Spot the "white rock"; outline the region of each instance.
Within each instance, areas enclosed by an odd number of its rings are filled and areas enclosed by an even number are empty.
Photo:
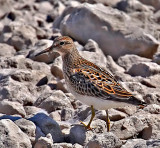
[[[5,100],[1,100],[3,101],[0,101],[0,112],[8,115],[12,115],[16,114],[20,115],[24,117],[26,114],[22,104],[21,104],[17,102],[13,102]]]
[[[97,148],[102,148],[100,147],[107,148],[120,147],[122,144],[120,140],[119,140],[117,136],[112,133],[105,133],[101,134],[97,134],[93,136],[91,140],[87,143],[85,147],[92,148],[96,147]]]
[[[14,56],[15,52],[16,53],[15,49],[11,46],[7,44],[3,43],[0,43],[0,56],[8,56],[6,57]]]
[[[23,119],[16,120],[15,123],[29,138],[32,144],[34,144],[35,140],[35,136],[36,132],[35,134],[36,129],[36,125],[32,122],[28,120],[21,118]]]
[[[57,91],[53,91],[53,93],[49,93],[47,92],[43,94],[41,94],[35,103],[35,107],[36,106],[40,108],[45,109],[49,113],[58,109],[69,108],[73,109],[72,108],[72,106],[70,101],[62,91],[58,90]]]
[[[127,70],[134,64],[136,64],[142,62],[151,62],[151,59],[146,58],[135,55],[131,55],[127,54],[127,55],[122,56],[117,60],[119,61],[117,61],[119,65]]]
[[[129,69],[127,73],[128,73],[133,76],[137,76],[148,77],[152,75],[159,74],[160,72],[160,66],[158,64],[151,62],[142,62],[134,64],[133,64],[131,68],[129,68]]]
[[[40,137],[34,146],[34,148],[52,148],[53,146],[53,142],[52,138],[42,137]]]
[[[77,40],[85,44],[89,40],[87,39],[92,39],[97,42],[100,48],[101,48],[105,55],[111,55],[114,60],[125,54],[135,54],[150,58],[152,58],[154,53],[156,52],[159,44],[157,40],[151,35],[147,33],[142,28],[138,27],[136,23],[133,23],[132,17],[116,9],[110,8],[105,6],[101,4],[92,5],[87,3],[84,3],[77,7],[70,7],[64,11],[60,17],[54,22],[54,28],[60,28],[62,35],[68,35]],[[84,24],[85,21],[85,26]]]
[[[22,132],[20,128],[15,124],[14,123],[14,122],[8,119],[4,119],[0,120],[0,132],[1,138],[0,143],[0,147],[3,148],[24,148],[24,147],[28,148],[32,148],[32,146],[29,138],[26,134]]]

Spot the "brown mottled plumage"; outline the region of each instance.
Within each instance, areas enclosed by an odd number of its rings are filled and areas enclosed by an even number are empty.
[[[92,116],[87,128],[90,128],[90,125],[93,119],[95,113],[93,107],[97,109],[107,110],[110,108],[118,107],[127,105],[138,105],[143,103],[133,96],[133,95],[120,85],[120,83],[115,79],[113,75],[101,68],[89,61],[80,56],[78,51],[76,48],[72,39],[66,36],[62,36],[55,39],[53,45],[45,50],[38,54],[39,55],[43,53],[55,51],[59,53],[62,57],[63,61],[63,69],[65,80],[70,92],[74,94],[75,98],[92,107]],[[108,129],[109,131],[109,126]]]

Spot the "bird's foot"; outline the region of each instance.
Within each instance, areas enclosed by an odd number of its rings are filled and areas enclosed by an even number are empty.
[[[146,106],[143,105],[138,105],[138,109],[142,109]]]
[[[110,132],[110,122],[108,110],[106,110],[107,119],[106,120],[107,128],[107,132]]]
[[[110,120],[111,119],[107,118],[107,123],[106,121],[107,127],[107,132],[110,132]]]
[[[84,127],[88,130],[92,130],[92,129],[89,124],[87,126],[84,122],[80,121],[81,123],[81,125],[82,123]]]

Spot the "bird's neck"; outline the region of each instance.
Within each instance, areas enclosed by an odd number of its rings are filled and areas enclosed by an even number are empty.
[[[69,67],[67,68],[72,67],[73,68],[78,67],[79,63],[80,65],[81,58],[82,58],[76,48],[75,51],[74,49],[71,53],[67,53],[63,56],[62,57],[63,61],[63,65]]]

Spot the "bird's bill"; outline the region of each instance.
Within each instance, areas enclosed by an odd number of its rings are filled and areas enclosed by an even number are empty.
[[[38,56],[42,54],[50,52],[52,50],[52,46],[49,47],[37,54],[34,56]]]

